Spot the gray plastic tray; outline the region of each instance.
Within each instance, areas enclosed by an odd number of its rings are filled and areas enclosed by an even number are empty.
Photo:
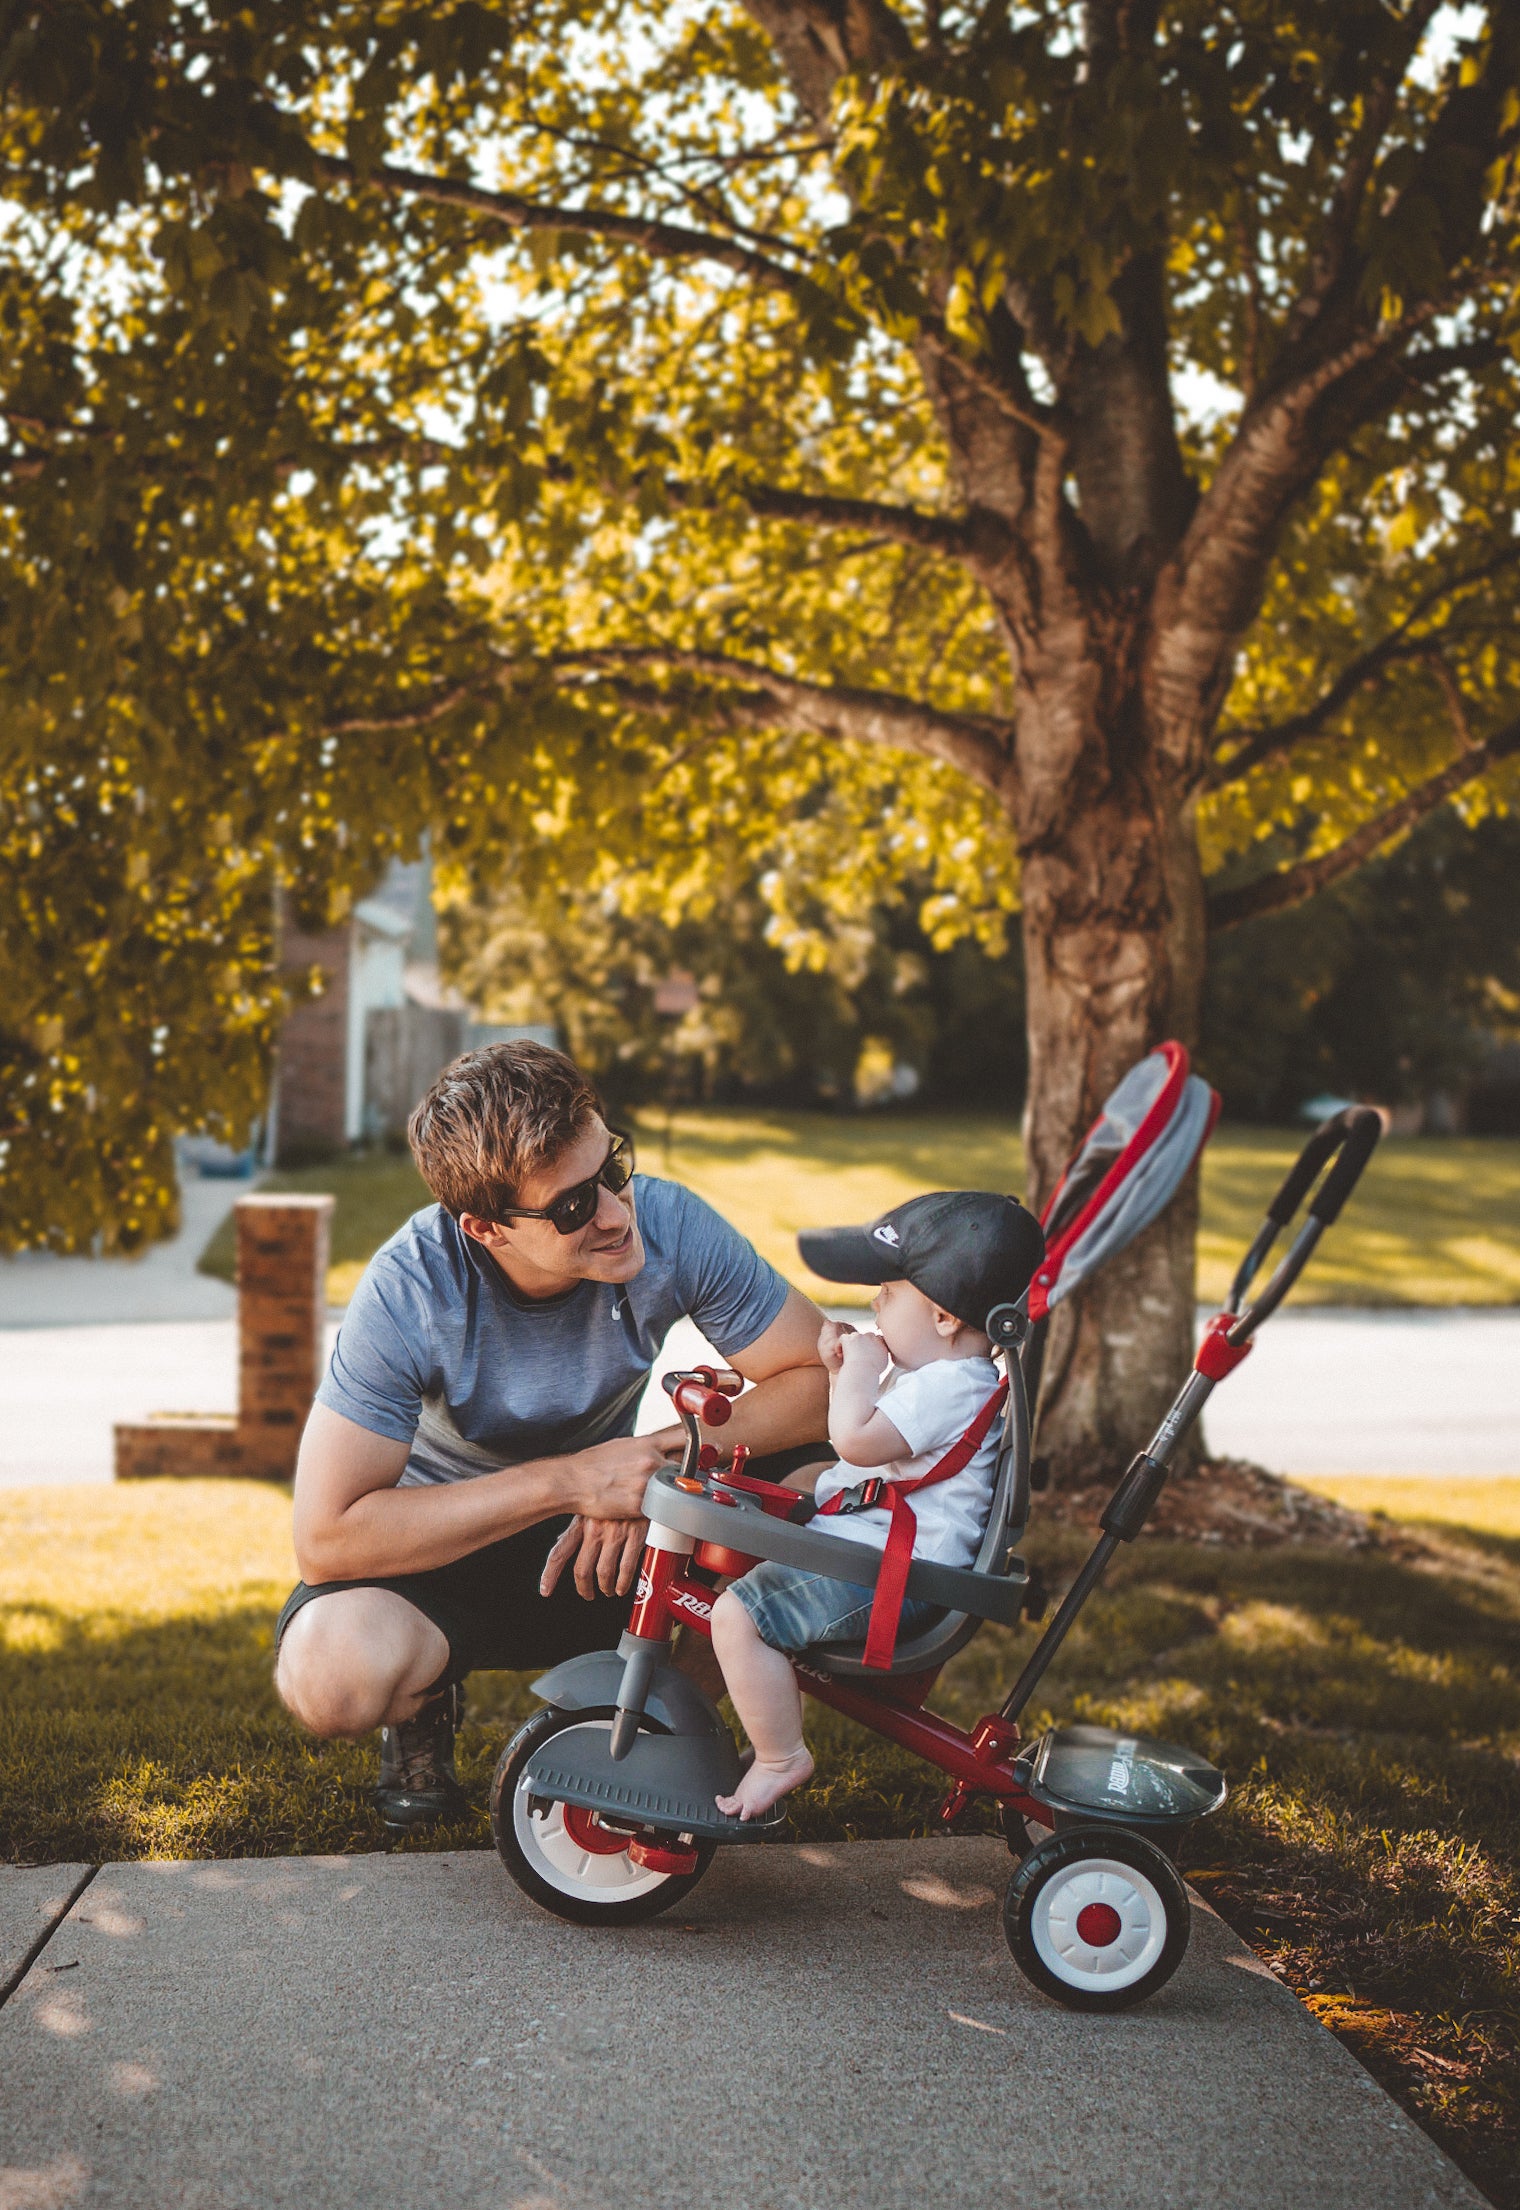
[[[683,1534],[869,1588],[875,1588],[882,1560],[881,1550],[831,1535],[823,1535],[763,1512],[759,1502],[736,1491],[737,1505],[720,1504],[711,1496],[677,1488],[672,1473],[654,1473],[645,1491],[644,1512],[648,1518]],[[916,1558],[909,1566],[906,1594],[945,1609],[1012,1625],[1021,1618],[1027,1577],[1022,1559],[1015,1559],[1007,1576],[989,1575]]]

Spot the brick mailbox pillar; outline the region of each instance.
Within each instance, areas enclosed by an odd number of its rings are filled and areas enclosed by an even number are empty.
[[[267,1468],[270,1478],[284,1479],[293,1473],[297,1446],[321,1373],[332,1196],[250,1195],[236,1205],[239,1354],[239,1437],[254,1473]]]
[[[236,1415],[160,1414],[143,1423],[115,1427],[115,1478],[237,1476],[281,1480],[292,1477],[300,1437],[322,1369],[325,1289],[333,1197],[253,1193],[236,1204],[239,1359],[239,1407]]]

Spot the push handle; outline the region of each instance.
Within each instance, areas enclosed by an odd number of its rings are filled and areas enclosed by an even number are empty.
[[[1024,1708],[1063,1639],[1120,1543],[1133,1541],[1140,1534],[1165,1485],[1178,1444],[1195,1423],[1214,1387],[1248,1355],[1254,1333],[1279,1305],[1301,1273],[1325,1228],[1335,1221],[1383,1133],[1381,1115],[1369,1108],[1348,1108],[1326,1121],[1311,1137],[1268,1208],[1264,1222],[1238,1270],[1224,1309],[1208,1324],[1193,1367],[1146,1449],[1133,1460],[1102,1516],[1102,1534],[1045,1631],[1002,1710],[1004,1719],[1015,1720]],[[1310,1201],[1308,1214],[1257,1301],[1242,1310],[1243,1300],[1265,1257],[1332,1159],[1334,1166]]]
[[[1346,1109],[1338,1118],[1345,1125],[1336,1162],[1310,1203],[1309,1211],[1325,1228],[1333,1224],[1360,1177],[1381,1138],[1383,1127],[1381,1116],[1372,1108],[1359,1107]]]
[[[1267,1208],[1266,1218],[1278,1231],[1288,1226],[1326,1163],[1339,1151],[1338,1164],[1309,1209],[1325,1225],[1331,1225],[1364,1168],[1382,1132],[1381,1116],[1369,1107],[1348,1107],[1325,1121],[1310,1138]]]
[[[1370,1107],[1347,1107],[1327,1120],[1310,1138],[1268,1207],[1263,1225],[1238,1269],[1224,1308],[1227,1315],[1239,1316],[1227,1332],[1230,1345],[1243,1345],[1283,1300],[1303,1270],[1324,1229],[1334,1223],[1368,1163],[1384,1129],[1380,1114]],[[1257,1301],[1245,1308],[1246,1293],[1281,1231],[1289,1226],[1312,1188],[1307,1218]],[[1314,1184],[1332,1158],[1334,1163],[1316,1190]]]

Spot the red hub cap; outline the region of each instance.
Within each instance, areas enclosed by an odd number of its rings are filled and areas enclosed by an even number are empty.
[[[566,1804],[563,1812],[565,1829],[577,1845],[592,1855],[620,1855],[628,1850],[631,1837],[626,1833],[617,1833],[602,1826],[595,1813],[583,1807]]]
[[[1122,1922],[1118,1913],[1109,1904],[1094,1902],[1085,1906],[1077,1915],[1076,1930],[1081,1940],[1092,1948],[1105,1948],[1117,1940],[1122,1931]]]

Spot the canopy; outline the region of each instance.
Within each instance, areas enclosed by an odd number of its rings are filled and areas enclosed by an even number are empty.
[[[1041,1218],[1047,1254],[1031,1285],[1028,1312],[1036,1320],[1121,1251],[1165,1210],[1199,1155],[1218,1117],[1220,1098],[1202,1079],[1191,1074],[1188,1053],[1180,1043],[1168,1040],[1138,1062],[1114,1089],[1078,1151],[1068,1164]]]

